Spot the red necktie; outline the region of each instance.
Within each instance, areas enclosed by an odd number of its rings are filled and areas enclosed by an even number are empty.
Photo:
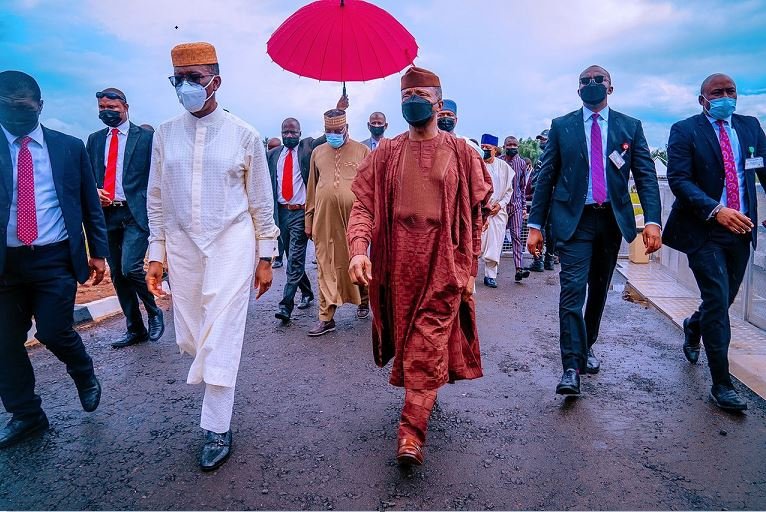
[[[719,129],[719,138],[724,164],[726,193],[727,207],[740,211],[740,205],[739,186],[736,165],[729,137],[724,125],[724,120],[718,120],[717,122]]]
[[[293,197],[293,164],[292,149],[288,149],[288,153],[285,159],[284,164],[282,180],[282,196],[288,203]]]
[[[30,246],[38,236],[38,231],[34,185],[34,173],[33,160],[28,145],[32,140],[29,136],[25,136],[20,139],[21,148],[18,155],[17,170],[17,237],[25,245]]]
[[[107,162],[104,181],[104,188],[112,201],[115,197],[116,177],[117,161],[119,144],[118,137],[119,130],[116,128],[111,129],[111,135]]]
[[[599,117],[599,113],[594,113],[592,117],[591,136],[591,180],[593,200],[600,205],[604,203],[607,198],[603,157],[603,147],[601,130],[598,121]]]

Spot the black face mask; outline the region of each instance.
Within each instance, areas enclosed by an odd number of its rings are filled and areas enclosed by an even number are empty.
[[[0,107],[0,124],[9,132],[13,135],[18,137],[26,135],[35,129],[39,121],[40,110],[21,109],[17,109],[6,107]]]
[[[590,84],[580,89],[580,96],[584,104],[589,105],[597,105],[604,101],[607,95],[607,87],[603,84],[598,84],[591,82]]]
[[[376,138],[380,138],[383,135],[385,131],[385,126],[377,126],[369,125],[368,123],[368,128],[372,136]]]
[[[293,136],[287,137],[283,136],[282,139],[283,145],[289,149],[294,149],[298,145],[300,140],[299,137],[295,137]]]
[[[483,151],[484,155],[484,157],[483,155],[484,160],[488,160],[492,158],[492,151],[488,149],[484,149]]]
[[[517,155],[518,153],[518,149],[516,148],[508,148],[505,150],[505,154],[509,157],[513,157]]]
[[[454,130],[456,123],[455,119],[450,117],[443,117],[437,119],[437,125],[439,129],[447,132],[451,132]]]
[[[433,116],[433,104],[427,100],[417,95],[412,95],[403,102],[402,103],[402,113],[405,120],[411,125],[415,127],[421,127],[426,125]]]
[[[116,127],[123,123],[122,122],[121,113],[117,111],[107,109],[99,112],[99,117],[101,121],[105,124],[110,127]]]

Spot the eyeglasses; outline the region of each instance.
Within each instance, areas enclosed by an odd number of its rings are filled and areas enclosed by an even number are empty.
[[[125,103],[126,103],[126,99],[122,96],[116,93],[112,92],[102,92],[100,91],[96,93],[96,98],[99,99],[105,98],[113,100],[119,100]]]
[[[191,74],[189,75],[176,75],[168,77],[169,80],[173,87],[177,87],[184,81],[195,84],[202,85],[201,82],[202,79],[208,77],[214,77],[217,75],[211,74],[204,75],[198,74]]]
[[[601,84],[607,79],[605,76],[601,75],[597,75],[593,77],[580,77],[579,81],[581,85],[586,86],[590,84],[591,82],[595,82],[597,84]]]

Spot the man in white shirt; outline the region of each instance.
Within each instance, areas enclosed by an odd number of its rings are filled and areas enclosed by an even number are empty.
[[[171,52],[175,75],[169,78],[186,112],[160,125],[155,134],[147,204],[150,231],[147,282],[153,294],[161,295],[162,262],[166,259],[173,288],[174,322],[176,341],[182,351],[194,357],[187,379],[188,384],[206,383],[200,424],[206,434],[199,462],[203,471],[211,471],[224,463],[231,453],[232,435],[230,428],[234,399],[234,390],[240,361],[251,286],[259,288],[257,298],[269,289],[272,279],[271,261],[276,252],[279,232],[273,217],[273,201],[264,147],[259,134],[253,127],[226,111],[217,103],[216,92],[221,84],[215,47],[207,43],[188,43],[175,46]]]

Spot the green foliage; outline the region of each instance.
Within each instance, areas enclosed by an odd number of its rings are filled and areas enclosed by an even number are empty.
[[[521,139],[519,142],[519,152],[520,156],[524,158],[529,158],[535,165],[541,153],[537,140],[532,138],[528,138],[526,139]]]
[[[651,154],[652,159],[659,157],[663,162],[663,163],[667,164],[668,160],[667,153],[667,146],[666,146],[662,148],[657,148],[652,151]]]

